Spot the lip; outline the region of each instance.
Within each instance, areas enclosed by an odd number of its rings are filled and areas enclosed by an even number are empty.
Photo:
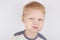
[[[38,27],[37,26],[33,26],[34,29],[38,29]]]

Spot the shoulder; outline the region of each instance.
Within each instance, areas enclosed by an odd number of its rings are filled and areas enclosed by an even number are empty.
[[[24,31],[22,31],[15,33],[14,36],[18,36],[24,33]]]
[[[42,34],[38,33],[38,36],[43,39],[46,40],[47,40]]]

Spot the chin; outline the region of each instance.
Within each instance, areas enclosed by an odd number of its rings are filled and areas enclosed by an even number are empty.
[[[39,31],[37,30],[31,30],[32,32],[37,33]]]

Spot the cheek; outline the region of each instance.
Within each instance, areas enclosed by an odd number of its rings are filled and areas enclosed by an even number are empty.
[[[39,26],[42,27],[44,23],[45,22],[41,22],[40,24],[39,22]]]
[[[28,20],[27,25],[27,26],[31,27],[32,26],[32,22],[29,22]]]
[[[28,20],[24,20],[24,24],[27,26],[31,26],[32,24],[32,22]]]
[[[24,23],[25,25],[26,30],[27,29],[31,29],[32,27],[32,23],[28,21],[24,21],[26,22]]]

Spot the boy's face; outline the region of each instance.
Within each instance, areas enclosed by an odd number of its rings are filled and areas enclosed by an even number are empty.
[[[25,12],[24,16],[23,17],[23,21],[26,27],[25,28],[25,29],[30,31],[33,32],[39,32],[37,31],[41,30],[42,27],[44,22],[44,16],[45,16],[43,12],[39,10],[35,9],[27,9]]]

